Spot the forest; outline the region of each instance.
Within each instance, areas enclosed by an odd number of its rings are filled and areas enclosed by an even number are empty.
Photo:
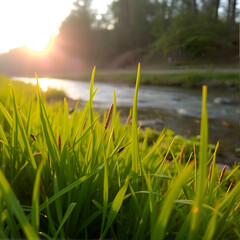
[[[230,0],[226,6],[222,5],[225,1],[215,0],[204,0],[200,1],[194,0],[157,0],[153,1],[145,0],[122,0],[114,1],[109,8],[108,14],[104,15],[96,15],[90,8],[91,0],[75,1],[74,7],[71,13],[61,25],[60,32],[55,45],[71,56],[82,60],[104,64],[109,63],[118,56],[128,53],[129,60],[126,63],[136,62],[135,58],[144,55],[148,55],[148,59],[156,53],[158,58],[169,61],[178,61],[190,59],[207,59],[211,60],[223,57],[235,58],[237,54],[238,42],[238,29],[236,21],[237,8],[237,4],[236,0]]]

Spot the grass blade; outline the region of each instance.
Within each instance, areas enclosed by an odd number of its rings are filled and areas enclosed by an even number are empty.
[[[52,238],[56,239],[60,231],[67,220],[74,209],[76,205],[76,203],[71,203],[66,212],[64,216],[63,217],[62,221],[58,229],[54,235],[54,237]]]
[[[200,225],[201,220],[200,217],[200,212],[202,200],[205,192],[207,181],[207,169],[208,147],[208,129],[207,108],[207,86],[203,86],[202,89],[202,115],[201,119],[200,140],[200,150],[199,154],[198,173],[197,185],[196,196],[196,204],[193,208],[193,212],[191,224],[190,239],[195,239],[197,235],[198,229]]]
[[[32,215],[31,220],[32,218],[32,224],[33,228],[37,233],[39,230],[39,191],[40,189],[41,173],[44,163],[44,160],[42,160],[39,166],[37,171],[35,180],[34,184],[32,200]]]
[[[137,107],[137,100],[138,92],[140,81],[140,64],[139,62],[138,67],[136,83],[134,98],[133,107],[132,126],[132,137],[133,141],[132,146],[132,169],[134,173],[139,173],[139,149],[138,130],[138,126]]]

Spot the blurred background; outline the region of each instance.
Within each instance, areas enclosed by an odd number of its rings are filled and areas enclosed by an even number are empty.
[[[137,62],[141,62],[144,68],[156,69],[163,67],[195,66],[197,65],[212,66],[237,67],[238,59],[238,45],[239,0],[79,0],[75,1],[67,0],[36,1],[26,0],[9,0],[0,2],[0,72],[18,75],[26,75],[35,72],[39,74],[72,73],[90,69],[95,65],[99,69],[136,68]]]

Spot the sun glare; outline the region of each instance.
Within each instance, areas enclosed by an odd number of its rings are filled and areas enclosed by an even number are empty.
[[[25,46],[33,51],[40,52],[45,50],[52,36],[58,34],[60,24],[70,12],[72,8],[72,3],[76,0],[40,0],[0,0],[0,31],[1,35],[0,44],[0,53],[7,52],[11,49],[18,47]],[[110,4],[113,0],[92,0],[92,8],[96,10],[99,15],[106,13],[108,4]]]
[[[31,50],[37,52],[43,52],[46,48],[49,42],[49,38],[48,36],[41,35],[34,37],[34,36],[30,38],[26,41],[25,46]]]
[[[0,45],[0,53],[9,51],[9,49],[24,46],[34,51],[39,52],[45,50],[52,36],[58,34],[58,29],[61,23],[64,19],[70,12],[72,7],[72,1],[46,0],[40,0],[42,1],[34,0],[9,0],[5,1],[0,1],[0,30],[1,34]]]
[[[49,86],[49,79],[47,78],[41,78],[40,80],[39,78],[39,82],[40,88],[44,91],[42,92],[46,92],[48,90]]]

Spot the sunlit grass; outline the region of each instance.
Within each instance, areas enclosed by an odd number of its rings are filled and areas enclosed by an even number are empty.
[[[116,108],[117,98],[114,92],[113,103],[100,121],[93,109],[93,99],[96,92],[93,88],[95,68],[92,73],[89,100],[79,113],[77,105],[70,116],[66,99],[62,105],[50,105],[46,103],[38,83],[37,91],[31,86],[26,97],[12,82],[9,86],[3,83],[10,83],[6,77],[1,85],[2,92],[0,109],[0,238],[46,238],[57,239],[61,238],[86,239],[196,239],[238,239],[240,235],[240,221],[239,204],[240,200],[239,165],[230,170],[219,170],[215,164],[218,143],[213,153],[208,145],[207,103],[207,87],[203,86],[201,132],[200,143],[174,136],[170,130],[163,130],[154,141],[150,140],[153,131],[149,129],[143,131],[139,128],[137,120],[137,94],[141,76],[140,77],[140,64],[137,73],[136,89],[133,105],[132,125],[128,119],[126,124],[121,126]]]

